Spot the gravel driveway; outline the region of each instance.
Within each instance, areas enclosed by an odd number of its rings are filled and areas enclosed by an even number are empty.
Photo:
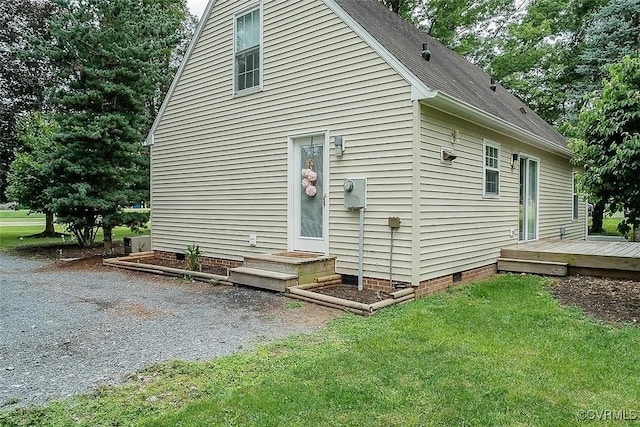
[[[13,258],[0,254],[0,410],[36,404],[90,390],[96,386],[121,383],[125,375],[153,363],[175,359],[192,360],[209,359],[247,349],[256,344],[292,334],[308,332],[320,326],[328,319],[336,315],[336,311],[309,304],[299,307],[287,306],[288,299],[281,295],[254,289],[231,287],[218,287],[198,282],[188,283],[175,279],[98,267],[90,270],[75,270],[59,263],[50,264]]]

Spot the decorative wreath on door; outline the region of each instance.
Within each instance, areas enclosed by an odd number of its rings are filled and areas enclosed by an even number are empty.
[[[313,161],[310,157],[306,162],[306,168],[302,168],[301,174],[303,178],[302,183],[303,188],[305,188],[305,194],[310,197],[314,197],[317,193],[317,189],[315,185],[317,178],[317,174],[313,169]]]

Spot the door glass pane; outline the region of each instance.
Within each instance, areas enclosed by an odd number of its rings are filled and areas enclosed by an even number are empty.
[[[302,167],[300,178],[301,182],[300,189],[300,237],[319,238],[323,237],[323,178],[323,146],[319,138],[313,138],[311,144],[303,144],[299,149],[300,163]]]
[[[537,162],[533,160],[529,160],[528,171],[528,191],[527,222],[527,239],[531,240],[537,238],[537,202],[538,198],[537,191],[537,184],[538,180],[537,173],[538,173]]]

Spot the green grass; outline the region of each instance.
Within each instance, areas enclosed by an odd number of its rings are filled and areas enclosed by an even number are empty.
[[[40,220],[44,222],[44,214],[38,213],[31,213],[30,215],[28,210],[0,210],[0,222],[19,221],[38,221]]]
[[[23,245],[37,245],[62,242],[62,238],[28,238],[24,237],[42,232],[44,229],[44,216],[40,214],[35,214],[27,215],[28,211],[24,210],[16,211],[0,210],[0,222],[6,223],[17,222],[22,222],[41,221],[43,225],[34,226],[4,225],[0,226],[0,252],[6,252],[15,247]],[[116,227],[113,231],[113,241],[119,241],[126,236],[135,235],[128,227]],[[54,229],[59,232],[66,232],[64,226],[56,224]],[[103,238],[102,230],[99,230],[97,235],[96,242],[101,242]],[[69,241],[69,236],[64,240]],[[143,234],[149,234],[148,230]]]
[[[18,246],[39,245],[57,243],[63,242],[61,238],[34,238],[22,237],[39,233],[44,230],[44,223],[43,226],[3,226],[0,232],[0,252],[6,252]],[[136,235],[136,233],[131,231],[128,227],[114,227],[112,238],[114,242],[122,240],[126,236]],[[99,230],[95,241],[102,242],[103,238],[102,230]],[[63,226],[56,225],[55,230],[59,232],[67,232]],[[72,237],[65,237],[65,242],[71,242]],[[149,234],[148,230],[142,234]]]
[[[622,236],[622,233],[619,232],[617,228],[618,224],[621,222],[622,218],[610,217],[603,217],[603,233],[589,233],[594,234],[612,236]],[[589,219],[588,225],[590,230],[592,225],[592,221],[593,220]]]
[[[92,394],[54,403],[45,408],[0,413],[0,425],[87,425],[198,426],[221,425],[256,426],[349,426],[466,425],[507,426],[578,425],[579,411],[640,410],[640,330],[634,326],[615,328],[590,320],[574,309],[562,307],[547,292],[548,281],[534,276],[504,275],[406,305],[386,309],[370,319],[346,315],[311,336],[297,336],[248,352],[201,363],[175,362],[154,366],[132,376],[130,384],[122,387],[101,389]],[[611,421],[611,425],[628,425],[623,422]]]

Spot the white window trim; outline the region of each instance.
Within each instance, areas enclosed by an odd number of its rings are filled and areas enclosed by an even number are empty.
[[[542,167],[540,157],[538,157],[521,152],[519,152],[519,163],[522,159],[527,160],[536,161],[536,175],[537,179],[536,186],[536,239],[530,239],[520,240],[519,243],[531,242],[540,240],[540,198],[541,200],[540,191],[540,187],[541,183],[540,172]],[[520,184],[520,180],[518,183]]]
[[[483,140],[482,157],[483,173],[482,184],[483,198],[493,199],[497,199],[500,197],[501,183],[501,173],[500,169],[501,165],[501,159],[500,159],[502,152],[500,144],[496,142],[484,139]],[[486,188],[487,183],[486,180],[486,170],[492,170],[497,171],[498,175],[498,190],[497,194],[487,193]],[[486,166],[486,148],[488,147],[496,148],[498,151],[498,161],[497,168],[490,168]]]
[[[242,9],[234,14],[233,19],[233,54],[232,59],[233,67],[232,84],[234,97],[243,96],[261,91],[263,86],[264,66],[263,62],[264,54],[263,48],[264,12],[263,2],[261,2]],[[260,20],[260,25],[259,48],[260,51],[259,60],[260,73],[259,78],[259,85],[241,90],[237,90],[236,61],[236,40],[237,22],[238,18],[255,10],[259,8]]]

